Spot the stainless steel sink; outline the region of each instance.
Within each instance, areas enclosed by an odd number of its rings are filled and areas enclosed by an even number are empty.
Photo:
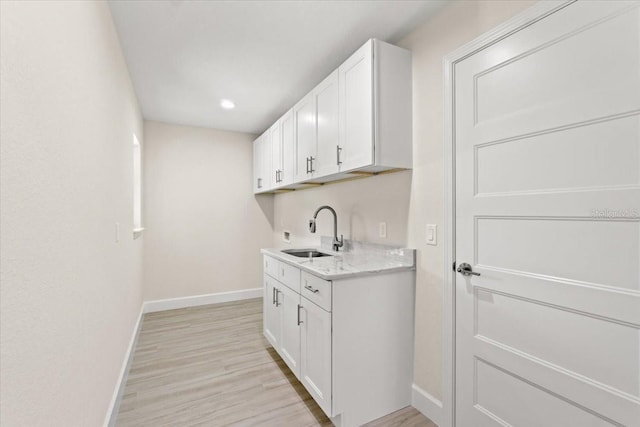
[[[289,250],[282,250],[281,252],[294,256],[303,258],[307,258],[312,257],[312,258],[321,257],[332,256],[332,255],[320,252],[314,249],[291,249]]]

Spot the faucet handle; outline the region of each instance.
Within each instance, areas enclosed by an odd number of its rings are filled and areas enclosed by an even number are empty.
[[[315,233],[316,231],[316,220],[314,219],[310,219],[309,222],[309,229],[311,233]]]

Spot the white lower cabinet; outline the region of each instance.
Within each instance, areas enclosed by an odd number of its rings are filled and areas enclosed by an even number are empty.
[[[324,310],[304,297],[301,297],[301,319],[302,323],[300,332],[301,356],[300,366],[301,370],[300,380],[324,412],[331,417],[332,411],[332,381],[331,374],[332,370],[331,339],[331,313]]]
[[[276,285],[277,281],[265,274],[264,277],[264,289],[265,287],[263,310],[263,328],[265,336],[272,346],[276,347],[281,340],[281,334],[282,324],[281,311],[276,301],[278,289]]]
[[[277,348],[282,358],[296,376],[300,379],[301,365],[301,337],[299,320],[301,315],[300,304],[300,295],[286,286],[280,286],[281,296],[279,308],[282,314],[281,338]]]
[[[264,335],[336,427],[356,427],[410,405],[413,370],[413,348],[415,271],[406,271],[328,281],[300,269],[295,266],[265,255],[264,294]]]

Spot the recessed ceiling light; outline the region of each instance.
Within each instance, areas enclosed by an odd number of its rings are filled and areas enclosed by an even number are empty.
[[[221,107],[225,109],[231,109],[235,108],[235,103],[232,101],[227,99],[223,99],[220,103]]]

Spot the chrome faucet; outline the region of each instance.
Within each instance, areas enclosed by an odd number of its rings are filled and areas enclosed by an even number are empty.
[[[343,235],[340,235],[340,239],[338,239],[337,234],[337,215],[334,209],[327,205],[325,205],[318,208],[315,212],[312,219],[309,220],[309,229],[311,233],[316,233],[316,220],[318,213],[324,209],[328,210],[333,214],[334,220],[334,226],[333,247],[334,251],[338,251],[343,245]]]

